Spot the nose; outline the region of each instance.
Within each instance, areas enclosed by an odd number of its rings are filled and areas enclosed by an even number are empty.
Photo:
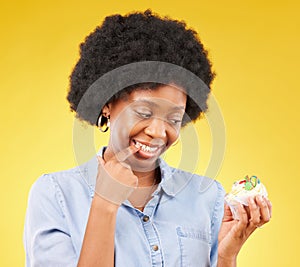
[[[166,130],[166,123],[163,119],[159,118],[152,118],[151,120],[145,129],[145,133],[150,136],[154,139],[157,138],[161,139],[165,139],[167,135]]]

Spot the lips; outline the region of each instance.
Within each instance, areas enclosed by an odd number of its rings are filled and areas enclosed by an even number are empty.
[[[153,153],[159,149],[159,147],[157,146],[149,146],[144,144],[137,141],[135,141],[135,145],[136,147],[141,149],[143,151],[147,152],[151,152]]]
[[[162,149],[163,149],[164,145],[160,143],[161,144],[153,144],[132,139],[133,144],[140,149],[136,154],[137,154],[143,158],[147,159],[150,158],[159,156]]]

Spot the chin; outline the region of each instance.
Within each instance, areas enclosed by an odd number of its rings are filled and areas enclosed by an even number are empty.
[[[142,172],[146,172],[153,171],[158,165],[157,161],[158,157],[148,159],[142,158],[135,154],[137,154],[136,152],[133,156],[128,159],[128,162],[131,167],[132,171]]]

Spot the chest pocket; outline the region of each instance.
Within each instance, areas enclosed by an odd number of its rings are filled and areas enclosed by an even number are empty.
[[[210,233],[207,231],[186,227],[177,227],[176,230],[179,244],[180,248],[181,258],[181,267],[210,267],[210,262],[211,240]]]

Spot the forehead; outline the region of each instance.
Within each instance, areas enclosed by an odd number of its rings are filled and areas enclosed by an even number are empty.
[[[145,102],[147,101],[151,102],[164,104],[168,105],[172,105],[185,108],[186,104],[186,99],[187,99],[185,91],[183,89],[175,87],[176,86],[167,85],[163,85],[165,86],[161,86],[154,89],[138,89],[133,91],[128,95],[128,99],[131,103],[131,101],[136,101],[140,100]]]

